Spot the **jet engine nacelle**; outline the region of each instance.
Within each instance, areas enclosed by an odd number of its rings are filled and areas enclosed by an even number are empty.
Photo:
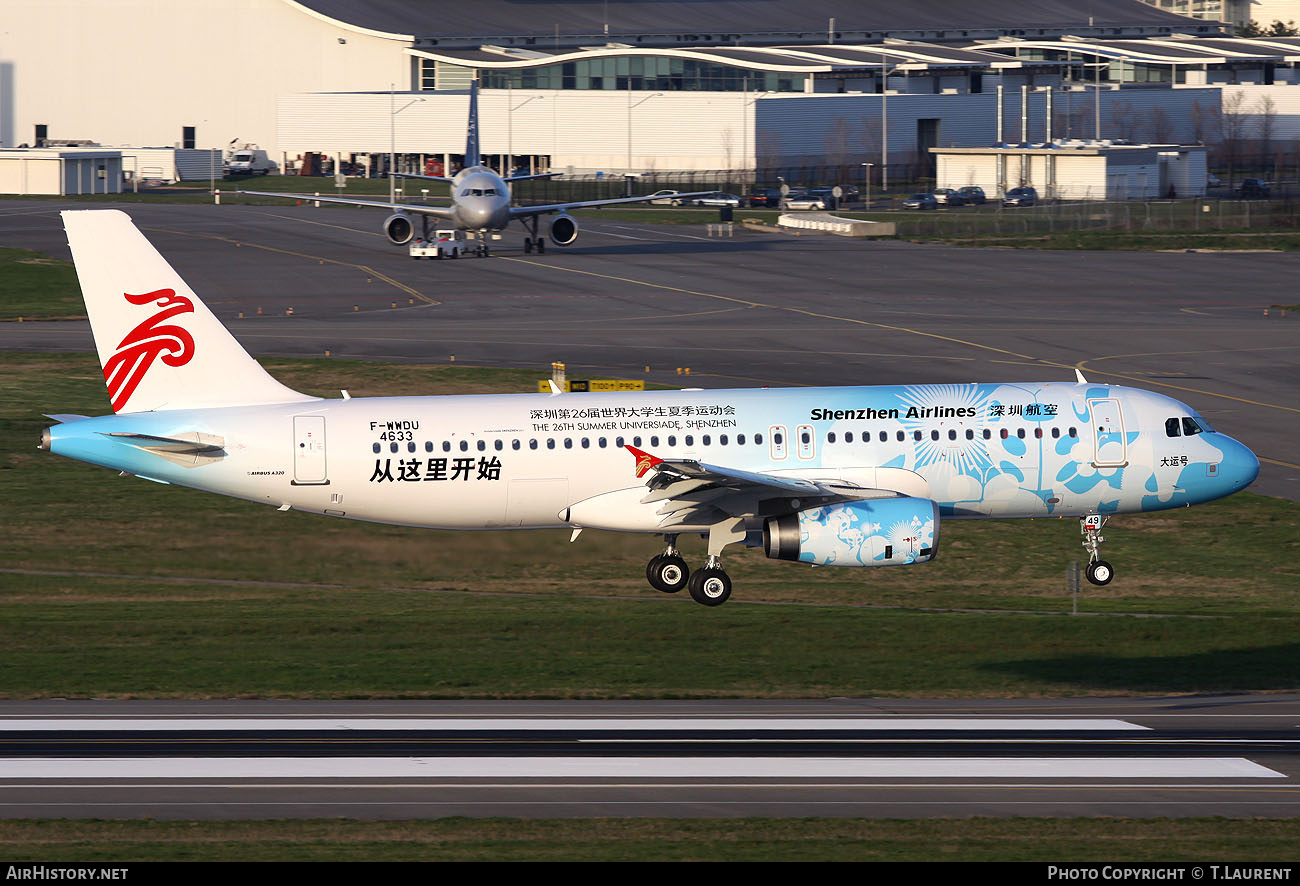
[[[389,217],[383,222],[382,229],[386,237],[395,245],[404,245],[410,242],[414,235],[414,224],[410,217],[402,213],[398,213]]]
[[[577,239],[579,232],[579,226],[577,220],[566,214],[560,214],[550,221],[548,232],[552,243],[559,246],[566,246],[571,244]]]
[[[912,564],[932,560],[936,556],[940,518],[938,506],[933,500],[911,497],[851,501],[767,519],[763,531],[764,549],[768,557],[820,565],[862,567]]]

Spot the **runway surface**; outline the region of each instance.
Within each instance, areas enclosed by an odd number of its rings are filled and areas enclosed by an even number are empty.
[[[1300,813],[1300,695],[1113,700],[943,701],[841,699],[786,702],[144,702],[60,701],[0,703],[0,817],[118,817],[187,818],[346,817],[384,819],[448,816],[592,817],[863,816],[867,817],[1116,815],[1121,816],[1288,816]]]
[[[1093,379],[1151,388],[1180,398],[1260,454],[1264,467],[1254,490],[1300,500],[1300,318],[1263,312],[1272,303],[1292,303],[1300,256],[1273,254],[1098,253],[976,250],[737,231],[734,240],[709,239],[702,228],[584,220],[579,247],[525,256],[518,231],[508,233],[493,258],[414,262],[378,234],[378,213],[340,208],[122,205],[252,353],[430,362],[543,367],[562,359],[573,377],[633,377],[703,387],[1072,379],[1075,366]],[[181,818],[511,816],[966,816],[970,815],[1285,816],[1300,813],[1300,696],[1131,700],[526,703],[322,702],[0,702],[0,816]],[[0,202],[0,243],[69,258],[55,202]],[[0,323],[0,348],[92,351],[85,322]]]
[[[585,218],[578,246],[525,256],[520,231],[509,231],[492,258],[416,262],[381,237],[377,212],[339,207],[121,205],[255,355],[324,355],[442,363],[544,367],[564,360],[572,377],[635,377],[699,387],[953,382],[1070,379],[1078,366],[1089,378],[1150,388],[1180,398],[1260,455],[1263,468],[1253,490],[1300,500],[1300,316],[1281,317],[1270,305],[1294,303],[1300,255],[1259,253],[1214,254],[981,250],[738,231],[733,239],[708,238],[702,225],[646,225]],[[56,202],[6,201],[0,205],[0,243],[68,258]],[[92,340],[83,322],[0,324],[0,348],[91,350]]]

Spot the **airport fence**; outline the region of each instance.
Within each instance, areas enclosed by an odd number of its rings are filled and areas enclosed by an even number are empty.
[[[517,199],[525,203],[546,203],[606,199],[668,189],[682,191],[717,191],[745,196],[757,188],[780,188],[783,184],[795,189],[841,186],[848,195],[849,202],[860,201],[867,188],[862,169],[853,165],[829,164],[809,166],[773,166],[747,170],[648,171],[633,176],[602,174],[565,175],[557,179],[523,180],[511,186]],[[890,190],[903,194],[934,187],[933,171],[925,164],[891,164],[888,173]],[[868,167],[872,177],[870,188],[874,194],[881,189],[881,174],[877,167]]]
[[[950,238],[1040,235],[1086,231],[1193,232],[1259,230],[1292,230],[1300,228],[1300,201],[1292,199],[1249,200],[1188,198],[1171,200],[1155,200],[1050,202],[1031,207],[1004,207],[997,203],[980,207],[962,207],[933,211],[898,213],[893,219],[900,235]]]

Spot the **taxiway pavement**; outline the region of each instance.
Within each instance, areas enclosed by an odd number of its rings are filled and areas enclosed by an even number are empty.
[[[750,232],[737,226],[734,238],[709,238],[703,226],[633,224],[592,216],[574,247],[526,256],[520,231],[507,232],[490,259],[413,260],[379,234],[377,212],[343,207],[132,204],[121,205],[242,342],[257,355],[349,357],[444,363],[545,367],[563,360],[574,377],[627,377],[702,387],[922,383],[1071,379],[1077,366],[1090,379],[1146,387],[1177,397],[1250,446],[1263,460],[1255,491],[1300,500],[1300,315],[1283,316],[1270,305],[1293,303],[1300,255],[1275,253],[1080,252],[961,248]],[[7,201],[0,205],[0,243],[69,258],[55,202]],[[0,348],[91,350],[93,344],[85,322],[0,323]]]

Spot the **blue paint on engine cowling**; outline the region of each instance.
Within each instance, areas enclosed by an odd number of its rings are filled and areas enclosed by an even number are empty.
[[[810,509],[768,520],[764,527],[764,546],[768,557],[818,565],[854,567],[904,565],[932,560],[938,553],[939,507],[933,500],[909,497],[857,501]]]

